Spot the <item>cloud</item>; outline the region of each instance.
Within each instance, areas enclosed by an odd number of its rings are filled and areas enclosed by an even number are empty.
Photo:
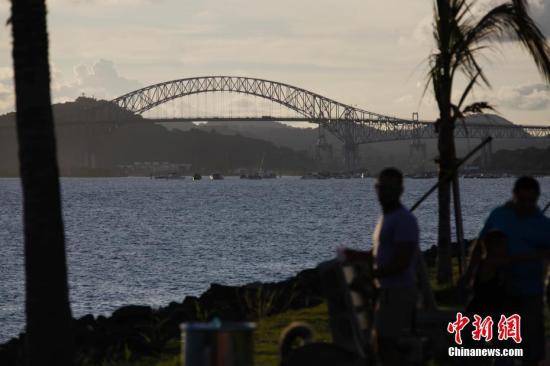
[[[534,5],[531,7],[534,19],[541,28],[546,37],[550,37],[550,0],[537,0],[538,5]]]
[[[530,10],[530,14],[546,36],[550,38],[550,0],[528,0],[527,2]],[[476,3],[477,5],[474,10],[476,15],[480,15],[486,12],[492,8],[510,1],[508,0],[487,0]]]
[[[246,75],[281,81],[306,88],[349,104],[356,104],[379,113],[407,116],[420,105],[422,114],[437,114],[437,109],[426,103],[433,101],[431,94],[421,99],[427,57],[433,46],[431,30],[433,0],[423,1],[398,0],[393,2],[389,12],[387,3],[371,0],[349,0],[344,3],[332,0],[282,0],[274,2],[243,0],[221,1],[217,0],[184,1],[180,0],[49,0],[50,59],[60,72],[52,71],[52,89],[55,102],[73,99],[83,92],[100,98],[111,98],[140,87],[137,78],[145,85],[175,78],[217,74]],[[506,50],[507,62],[487,66],[488,75],[496,87],[538,80],[537,71],[521,50],[514,47]],[[550,26],[548,15],[550,0],[533,0],[533,14],[544,28]],[[0,34],[0,67],[11,65],[9,30]],[[544,112],[522,111],[522,120],[539,120]],[[115,61],[114,65],[93,65],[101,57]],[[0,7],[0,21],[9,14]],[[492,0],[478,0],[475,2],[491,4]],[[7,10],[10,1],[0,0]],[[415,88],[416,80],[421,80],[422,87]],[[412,99],[395,100],[410,94]]]
[[[92,95],[98,98],[110,99],[134,90],[139,88],[143,85],[138,81],[126,78],[120,75],[112,61],[101,59],[91,66],[84,64],[77,65],[74,69],[74,76],[76,80],[65,84],[63,84],[57,80],[62,78],[54,73],[54,81],[52,88],[55,101],[73,99],[82,94]]]
[[[416,25],[411,33],[403,35],[399,38],[399,44],[403,46],[409,45],[415,47],[419,45],[431,45],[433,42],[432,27],[433,29],[433,15],[431,14],[422,18]]]
[[[538,110],[544,110],[550,107],[550,87],[543,84],[532,84],[516,87],[502,87],[497,94],[494,102],[497,107],[501,106],[512,109],[533,111]]]
[[[400,40],[400,44],[428,44],[432,42],[432,29],[433,15],[430,14],[419,21],[411,34],[403,36]],[[531,15],[546,36],[550,38],[550,0],[528,0]],[[487,0],[483,1],[477,1],[472,8],[472,14],[474,17],[479,18],[493,8],[504,3],[509,2],[509,0]],[[510,40],[510,38],[506,38],[505,40]]]
[[[4,67],[0,67],[0,114],[3,114],[13,110],[14,103],[13,84],[13,74],[11,68]]]
[[[414,99],[413,95],[409,94],[406,94],[396,99],[394,102],[397,104],[408,106],[412,106],[414,103]]]
[[[56,103],[71,101],[83,94],[104,99],[111,99],[126,93],[140,88],[143,85],[137,81],[123,77],[118,72],[113,62],[108,60],[101,59],[92,65],[81,64],[74,67],[74,74],[70,81],[64,82],[64,75],[56,69],[54,64],[51,68],[51,89],[53,102]],[[14,99],[13,76],[11,68],[0,68],[0,113],[6,113],[14,110]]]
[[[9,80],[11,83],[13,80],[13,73],[12,68],[8,67],[0,67],[0,82],[7,81]]]

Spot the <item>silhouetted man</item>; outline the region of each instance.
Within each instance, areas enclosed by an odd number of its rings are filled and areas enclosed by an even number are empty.
[[[537,181],[531,177],[521,177],[516,182],[513,189],[513,196],[512,200],[492,211],[487,220],[480,234],[480,238],[490,231],[499,230],[507,236],[507,248],[510,258],[506,273],[506,296],[509,300],[509,312],[521,314],[521,334],[524,342],[517,346],[524,349],[523,365],[534,365],[545,358],[544,318],[543,313],[544,269],[545,264],[544,259],[548,257],[548,252],[550,248],[550,219],[544,216],[537,204],[540,193],[540,187]],[[480,250],[474,251],[466,276],[471,276],[481,255]]]
[[[366,259],[371,254],[374,260],[374,274],[377,286],[380,290],[375,310],[374,328],[380,357],[383,365],[400,365],[404,363],[404,355],[397,345],[400,336],[405,334],[405,330],[409,330],[412,324],[417,297],[416,271],[419,249],[419,231],[416,219],[400,202],[400,198],[403,192],[403,177],[400,171],[394,168],[386,168],[380,173],[375,186],[378,198],[382,208],[382,215],[378,222],[373,235],[373,248],[371,252],[362,252],[350,250],[345,250],[346,257],[352,260],[357,259]]]

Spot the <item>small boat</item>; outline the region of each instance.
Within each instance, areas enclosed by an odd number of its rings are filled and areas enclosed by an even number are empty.
[[[312,179],[316,179],[318,178],[314,175],[310,173],[306,173],[308,174],[302,176],[301,179],[308,180]]]
[[[276,174],[271,171],[264,171],[263,165],[264,166],[265,155],[264,153],[260,162],[258,170],[255,172],[247,174],[243,174],[239,177],[242,179],[256,180],[263,179],[272,179],[276,178]]]
[[[223,180],[224,178],[222,174],[218,173],[212,173],[214,174],[210,175],[210,179],[213,180]]]
[[[195,173],[192,178],[193,181],[197,180],[201,180],[202,178],[202,176],[200,174],[196,173]]]
[[[243,179],[256,180],[262,179],[262,176],[258,173],[253,173],[255,174],[250,174],[246,175]]]
[[[327,179],[330,177],[322,173],[307,173],[307,174],[301,177],[301,179],[312,180],[312,179],[316,179],[320,180],[323,179]]]
[[[274,172],[268,171],[269,172],[264,172],[261,177],[263,178],[261,179],[273,179],[277,178],[277,176]]]

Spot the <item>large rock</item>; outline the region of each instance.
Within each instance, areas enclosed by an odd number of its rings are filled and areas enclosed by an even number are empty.
[[[147,321],[151,321],[150,320],[153,314],[153,311],[151,307],[147,306],[129,305],[120,308],[114,311],[110,319],[113,322],[121,324],[135,323],[139,323]]]

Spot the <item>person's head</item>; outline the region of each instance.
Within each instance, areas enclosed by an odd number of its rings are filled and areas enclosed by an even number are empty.
[[[400,197],[403,192],[403,175],[398,169],[394,168],[385,168],[380,172],[375,185],[376,190],[377,194],[380,204],[384,207],[390,206],[399,203]]]
[[[507,256],[507,237],[502,231],[498,230],[491,230],[485,235],[483,239],[483,243],[485,250],[486,257],[491,258],[501,258]]]
[[[534,211],[536,208],[538,199],[540,195],[540,187],[538,181],[532,177],[528,176],[524,176],[517,179],[514,186],[513,191],[513,201],[516,208],[520,213],[528,213]]]

